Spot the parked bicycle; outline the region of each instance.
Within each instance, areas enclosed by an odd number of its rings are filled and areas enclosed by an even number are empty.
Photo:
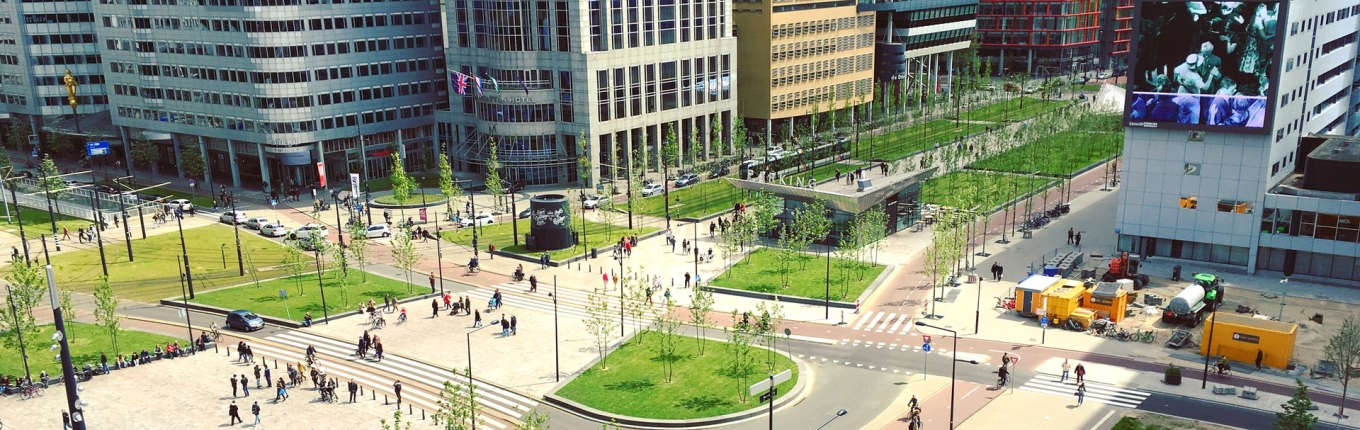
[[[26,383],[20,387],[19,391],[21,400],[25,400],[43,396],[45,391],[43,387],[37,384],[30,383]]]

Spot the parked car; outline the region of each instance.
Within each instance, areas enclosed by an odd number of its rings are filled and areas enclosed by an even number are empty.
[[[319,231],[320,236],[324,237],[328,235],[328,229],[326,226],[315,224],[307,224],[292,231],[288,234],[290,239],[297,239],[306,237],[310,237],[313,231]]]
[[[1084,76],[1079,76],[1081,77],[1076,77],[1071,80],[1071,83],[1076,85],[1080,85],[1085,84],[1089,81],[1089,78]]]
[[[314,251],[318,249],[318,247],[323,247],[328,241],[323,237],[313,240],[313,238],[309,236],[298,237],[296,241],[298,246],[302,249],[308,251]]]
[[[225,211],[220,217],[221,222],[234,225],[244,223],[248,218],[244,212],[240,211]]]
[[[390,227],[384,223],[369,225],[366,230],[366,238],[391,237],[391,232]]]
[[[727,165],[715,165],[711,170],[710,174],[710,178],[716,178],[724,176],[730,174],[730,170]]]
[[[644,186],[642,190],[642,196],[645,197],[660,194],[664,192],[664,185],[659,183],[653,183]]]
[[[187,199],[174,199],[166,202],[166,206],[172,210],[178,208],[184,211],[188,211],[193,209],[193,205],[191,201]]]
[[[678,188],[696,184],[700,181],[700,177],[696,174],[692,173],[688,173],[680,176],[675,182],[674,186]]]
[[[245,310],[234,310],[227,314],[225,325],[227,328],[245,331],[254,331],[264,328],[264,320],[251,311]]]
[[[265,223],[260,228],[260,233],[268,237],[281,237],[285,236],[289,233],[290,229],[281,223]]]
[[[1038,91],[1038,87],[1034,86],[1029,86],[1025,87],[1024,92],[1026,94],[1032,94]]]
[[[1107,79],[1111,77],[1111,72],[1105,71],[1101,71],[1097,76],[1098,79]]]
[[[262,226],[271,222],[267,217],[258,216],[247,218],[244,222],[245,227],[251,229],[259,230]]]
[[[984,88],[988,91],[994,91],[998,88],[994,85],[988,85]]]
[[[600,195],[588,195],[582,203],[584,208],[589,209],[596,209],[605,197]]]
[[[532,211],[532,209],[524,209],[518,214],[518,218],[522,219],[526,219],[531,217]]]
[[[461,219],[461,224],[465,227],[490,225],[494,223],[494,217],[488,212],[477,213],[476,217]]]

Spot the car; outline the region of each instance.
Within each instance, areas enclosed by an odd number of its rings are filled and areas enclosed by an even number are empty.
[[[988,85],[984,88],[988,91],[994,91],[998,88],[994,85]]]
[[[391,237],[391,232],[390,227],[384,223],[369,225],[366,230],[366,238]]]
[[[187,199],[174,199],[166,202],[166,207],[172,209],[178,208],[184,211],[188,211],[193,209],[193,205],[191,201]]]
[[[328,228],[325,226],[317,224],[307,224],[292,231],[288,234],[290,239],[297,239],[306,237],[310,237],[313,231],[319,231],[319,234],[323,237],[328,236]]]
[[[297,246],[306,251],[316,251],[320,247],[324,248],[328,241],[323,237],[316,240],[309,236],[303,236],[305,237],[300,237],[296,240]]]
[[[730,174],[730,170],[727,165],[715,165],[711,170],[710,174],[710,178],[715,178],[725,176]]]
[[[583,200],[582,204],[585,209],[596,209],[604,197],[599,195],[589,195]]]
[[[1086,84],[1089,80],[1089,78],[1084,76],[1080,76],[1082,77],[1076,77],[1071,80],[1071,83],[1075,85],[1079,85]]]
[[[494,218],[492,214],[487,212],[482,212],[477,214],[472,218],[463,218],[460,222],[463,227],[480,226],[488,225],[494,223]]]
[[[267,217],[256,216],[254,217],[248,217],[243,223],[246,228],[250,229],[259,230],[262,226],[271,222]]]
[[[678,188],[691,185],[696,184],[700,181],[700,177],[696,174],[692,173],[688,173],[680,176],[674,183],[674,187]]]
[[[642,196],[645,197],[660,194],[664,192],[664,185],[659,183],[653,183],[647,185],[643,187],[642,192]]]
[[[773,149],[768,151],[766,155],[766,162],[774,162],[779,160],[785,156],[787,152],[777,149]]]
[[[121,190],[116,187],[108,185],[97,185],[95,188],[97,192],[105,194],[109,194],[116,195],[121,193]]]
[[[516,193],[525,188],[526,184],[525,180],[517,180],[513,181],[502,181],[502,187],[506,193]]]
[[[244,212],[240,211],[225,211],[220,217],[221,222],[234,225],[244,223],[248,218]]]
[[[1098,79],[1107,79],[1111,77],[1111,72],[1105,71],[1101,71],[1097,76]]]
[[[532,209],[524,209],[518,214],[518,218],[522,219],[526,219],[531,217],[532,211]]]
[[[259,229],[261,234],[268,237],[281,237],[285,236],[289,233],[290,229],[281,223],[274,223],[270,222],[262,225]]]
[[[226,318],[225,325],[227,328],[245,331],[253,331],[263,329],[265,325],[264,320],[253,312],[246,310],[235,310],[228,313]]]

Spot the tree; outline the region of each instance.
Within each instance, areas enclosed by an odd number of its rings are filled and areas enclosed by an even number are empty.
[[[506,190],[499,170],[501,166],[498,157],[498,144],[494,137],[488,137],[489,153],[486,165],[486,170],[485,177],[487,193],[493,196],[494,206],[495,210],[501,210],[501,196],[505,194]]]
[[[186,145],[181,148],[180,159],[180,166],[186,177],[193,178],[200,178],[206,170],[206,162],[198,147],[194,145]]]
[[[690,130],[689,137],[689,141],[687,154],[691,173],[698,173],[698,165],[699,159],[703,156],[702,143],[700,135],[702,134],[702,124],[694,124],[695,129]]]
[[[1360,371],[1360,321],[1349,315],[1344,321],[1339,331],[1329,339],[1324,351],[1327,360],[1336,363],[1340,371],[1339,378],[1343,385],[1342,400],[1338,415],[1344,416],[1344,406],[1349,383],[1356,373]]]
[[[48,139],[46,151],[47,155],[64,156],[76,156],[75,142],[72,137],[64,134],[53,133],[48,135]]]
[[[740,117],[736,117],[733,121],[733,126],[731,146],[734,153],[741,154],[748,145],[747,141],[749,132],[744,123],[744,118]]]
[[[8,300],[12,306],[10,314],[5,318],[0,318],[0,329],[3,333],[5,346],[10,350],[19,351],[19,334],[29,341],[24,344],[23,354],[28,356],[27,349],[38,350],[42,346],[35,346],[34,339],[37,339],[38,330],[33,311],[45,295],[45,273],[35,264],[24,262],[13,263],[11,273],[4,279],[11,284]]]
[[[796,226],[795,234],[798,238],[798,259],[801,263],[799,271],[806,270],[806,262],[809,258],[802,251],[812,244],[827,237],[831,230],[831,220],[828,216],[825,203],[819,199],[815,199],[811,202],[806,204],[794,213],[794,219]]]
[[[606,229],[605,238],[612,238],[612,231],[613,224],[617,219],[617,214],[616,205],[607,190],[605,195],[598,200],[596,208],[597,221],[603,224]]]
[[[650,289],[649,281],[645,275],[637,275],[637,273],[646,273],[645,268],[639,268],[638,272],[633,274],[623,283],[621,284],[624,291],[621,293],[625,299],[622,304],[627,315],[633,318],[635,325],[635,335],[640,342],[642,337],[636,335],[638,333],[643,332],[642,322],[642,318],[646,313],[648,309],[648,300],[655,292]]]
[[[363,269],[367,266],[367,253],[371,247],[372,243],[368,237],[366,227],[361,223],[356,222],[347,224],[347,228],[351,241],[348,245],[348,251],[361,275],[361,282],[367,282],[367,271]]]
[[[412,425],[412,421],[403,421],[403,411],[402,413],[399,408],[393,412],[393,418],[390,424],[387,419],[380,419],[380,423],[383,430],[409,430]]]
[[[674,304],[669,300],[664,302],[663,308],[652,308],[658,341],[653,346],[658,361],[662,363],[666,383],[673,382],[674,370],[674,364],[679,358],[676,353],[680,338],[678,331],[682,322],[673,314]]]
[[[144,168],[151,168],[154,174],[157,167],[156,164],[160,158],[160,154],[157,147],[145,137],[144,133],[140,132],[134,132],[134,140],[130,154],[133,165]]]
[[[20,149],[26,147],[29,143],[29,136],[33,133],[27,123],[17,123],[10,127],[6,140],[7,147],[13,149]]]
[[[751,355],[751,345],[754,335],[750,330],[749,324],[738,322],[736,327],[730,329],[725,327],[724,332],[728,340],[724,345],[729,358],[724,369],[725,376],[733,380],[739,402],[746,403],[748,396],[747,390],[749,378],[754,372],[754,359]],[[739,321],[737,311],[733,310],[731,314],[733,321]]]
[[[706,330],[715,323],[709,315],[712,312],[715,300],[712,292],[697,286],[692,291],[690,308],[690,323],[694,325],[700,340],[697,343],[699,347],[699,356],[704,356],[704,347],[706,343]]]
[[[521,419],[521,423],[515,425],[515,430],[548,430],[550,427],[550,416],[542,412],[538,409],[532,409],[526,414],[522,415]],[[515,406],[517,411],[521,410],[519,406]]]
[[[591,161],[589,153],[589,142],[584,131],[581,131],[577,141],[577,165],[580,187],[583,191],[590,184],[591,170]]]
[[[345,247],[339,246],[330,247],[332,274],[336,281],[341,293],[342,306],[348,307],[348,287],[351,281],[350,274],[348,270],[350,265],[349,260],[349,254]]]
[[[307,272],[310,259],[299,245],[298,241],[292,241],[285,244],[285,254],[281,264],[291,278],[295,279],[298,295],[305,296],[302,281],[303,274]]]
[[[663,144],[661,148],[661,153],[663,176],[663,182],[669,182],[668,168],[674,165],[678,168],[680,160],[680,149],[677,136],[673,124],[667,124],[667,129]]]
[[[716,154],[709,154],[710,158],[714,155],[716,155],[720,157],[726,154],[728,145],[722,144],[722,137],[721,122],[718,115],[712,115],[709,127],[710,137],[710,149]]]
[[[13,162],[10,156],[8,151],[0,150],[0,170],[8,174],[10,169],[13,167]]]
[[[454,200],[459,198],[463,195],[463,191],[459,185],[454,182],[453,171],[447,157],[442,154],[439,157],[438,165],[440,180],[440,192],[446,200],[446,212],[454,212],[453,208]]]
[[[393,196],[398,204],[404,204],[410,197],[413,186],[413,182],[407,174],[405,170],[404,163],[399,152],[394,152],[391,154],[392,162],[392,169],[389,178],[391,184]]]
[[[1319,419],[1310,412],[1315,407],[1308,394],[1308,387],[1296,378],[1296,391],[1290,400],[1280,406],[1285,410],[1276,414],[1278,420],[1273,426],[1278,430],[1311,430]]]
[[[484,424],[480,408],[476,386],[470,376],[470,369],[461,375],[458,369],[454,369],[453,374],[457,377],[462,376],[464,380],[468,381],[467,385],[445,380],[437,402],[438,409],[433,415],[433,419],[436,425],[442,425],[445,430],[468,430],[475,424]],[[548,427],[517,427],[517,429],[545,429]]]
[[[413,293],[413,285],[411,282],[412,271],[420,257],[415,248],[414,242],[408,230],[404,229],[398,229],[393,233],[393,237],[390,243],[392,248],[392,255],[396,264],[406,274],[407,290],[408,295]]]
[[[101,276],[93,292],[96,302],[94,316],[98,326],[102,329],[109,338],[112,350],[118,351],[118,335],[122,318],[116,311],[120,301],[114,294],[113,290],[106,276]]]
[[[40,167],[42,174],[40,185],[44,185],[49,196],[54,199],[64,193],[63,189],[67,187],[65,180],[59,177],[60,173],[55,163],[49,155],[44,157]]]
[[[634,150],[629,160],[629,169],[628,174],[630,178],[627,182],[627,191],[626,196],[628,207],[628,226],[630,229],[634,228],[633,219],[634,202],[641,198],[642,189],[644,185],[641,179],[641,173],[644,172],[639,150]],[[647,139],[646,128],[643,128],[642,135],[642,141],[646,143]]]
[[[588,297],[589,303],[586,308],[587,316],[585,323],[586,330],[594,339],[600,358],[602,370],[608,370],[606,350],[613,333],[617,326],[609,307],[609,297],[591,292]]]
[[[73,303],[73,294],[67,285],[59,288],[59,306],[62,308],[63,318],[73,321],[77,318],[78,310]],[[67,335],[68,339],[74,339],[74,326],[66,327]]]

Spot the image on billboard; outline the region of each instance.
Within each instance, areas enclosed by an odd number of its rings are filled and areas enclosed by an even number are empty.
[[[1184,129],[1218,129],[1235,132],[1264,133],[1273,107],[1270,101],[1270,77],[1274,75],[1277,67],[1279,43],[1283,36],[1277,36],[1278,25],[1285,22],[1282,3],[1274,1],[1243,2],[1231,1],[1148,1],[1140,4],[1134,19],[1137,30],[1127,101],[1126,124],[1135,127],[1154,127]]]

